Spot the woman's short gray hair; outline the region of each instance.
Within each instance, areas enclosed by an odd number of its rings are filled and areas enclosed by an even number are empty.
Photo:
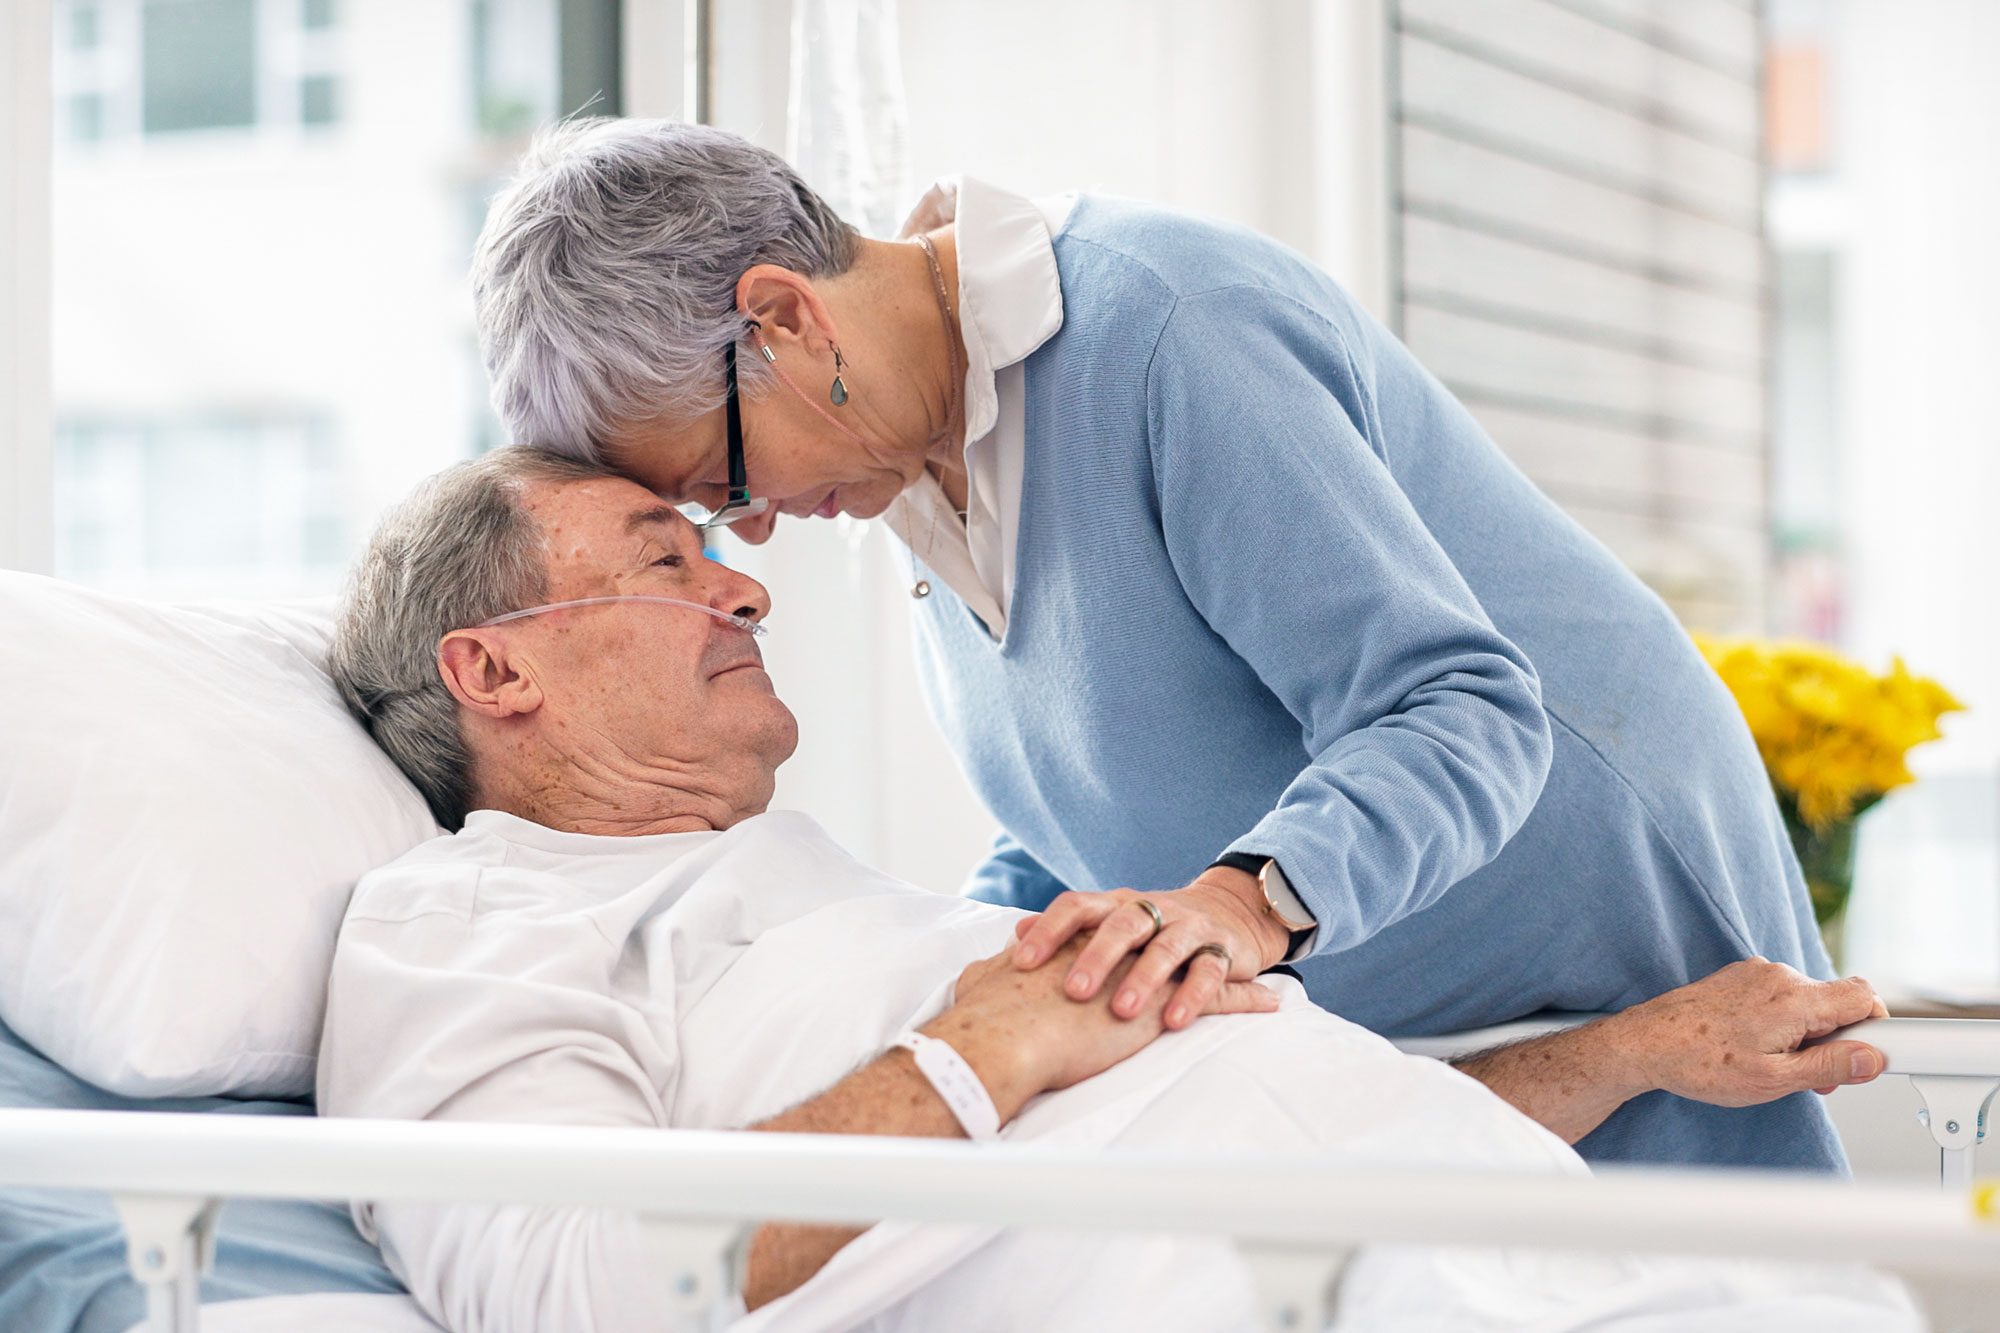
[[[460,731],[457,702],[443,682],[438,661],[438,644],[447,633],[546,600],[548,584],[545,548],[539,527],[519,504],[523,485],[532,480],[571,481],[610,475],[602,467],[516,446],[455,465],[431,477],[383,519],[351,576],[330,649],[329,667],[350,709],[424,796],[439,823],[452,830],[462,826],[473,792],[470,755]]]
[[[472,280],[482,350],[497,413],[516,442],[599,461],[615,429],[638,422],[690,420],[723,402],[723,349],[746,332],[734,291],[744,271],[766,262],[812,277],[838,275],[853,263],[857,236],[780,157],[731,133],[664,119],[573,119],[538,134],[513,180],[492,203],[475,251]],[[738,374],[747,386],[760,387],[770,373],[756,357],[744,357]]]

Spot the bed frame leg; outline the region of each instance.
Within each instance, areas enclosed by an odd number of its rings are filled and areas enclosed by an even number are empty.
[[[1974,1181],[1975,1151],[1986,1135],[1987,1115],[1996,1093],[2000,1093],[2000,1079],[1953,1075],[1912,1075],[1910,1081],[1924,1103],[1918,1121],[1928,1128],[1941,1150],[1940,1183],[1946,1189],[1969,1189]]]
[[[199,1284],[201,1276],[213,1268],[215,1256],[215,1224],[222,1201],[212,1198],[128,1194],[113,1200],[126,1235],[128,1264],[135,1279],[146,1288],[148,1303],[147,1333],[196,1333],[199,1317]]]
[[[656,1239],[656,1245],[668,1262],[673,1301],[680,1313],[701,1317],[739,1295],[752,1227],[727,1221],[712,1223],[644,1218],[643,1223]]]
[[[1264,1327],[1277,1333],[1318,1333],[1332,1323],[1334,1297],[1340,1277],[1352,1254],[1350,1250],[1298,1247],[1265,1243],[1239,1242],[1239,1249],[1257,1288],[1260,1313]]]

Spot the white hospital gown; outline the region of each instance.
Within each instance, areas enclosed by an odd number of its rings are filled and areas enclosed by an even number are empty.
[[[458,834],[426,844],[361,881],[342,929],[332,977],[317,1091],[322,1115],[713,1129],[757,1124],[824,1090],[943,1007],[961,967],[1008,944],[1017,912],[922,891],[860,865],[804,815],[773,811],[721,832],[610,838],[566,833],[483,810]],[[1580,1158],[1474,1081],[1317,1009],[1286,981],[1279,1014],[1204,1019],[1076,1088],[1035,1100],[1005,1132],[1009,1139],[1081,1147],[1271,1152],[1368,1165],[1462,1165],[1582,1173]],[[1083,1237],[887,1223],[866,1232],[799,1290],[738,1321],[739,1333],[864,1328],[880,1333],[950,1330],[1252,1329],[1248,1276],[1227,1245],[1182,1236]],[[1718,1264],[1384,1249],[1362,1254],[1342,1281],[1340,1329],[1733,1328],[1916,1328],[1895,1291],[1863,1273],[1782,1274]],[[669,1266],[631,1216],[589,1209],[357,1203],[355,1218],[428,1313],[455,1333],[624,1333],[667,1328]]]

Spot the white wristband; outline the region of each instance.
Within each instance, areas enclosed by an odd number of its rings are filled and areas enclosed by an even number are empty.
[[[948,1042],[909,1030],[897,1038],[891,1047],[911,1051],[918,1069],[946,1104],[970,1139],[978,1141],[996,1138],[1000,1128],[998,1112],[988,1092],[975,1072]]]

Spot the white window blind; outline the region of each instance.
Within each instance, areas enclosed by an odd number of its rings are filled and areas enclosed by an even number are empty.
[[[1760,27],[1754,5],[1733,0],[1390,0],[1394,316],[1406,341],[1536,482],[1659,591],[1690,624],[1719,629],[1761,629],[1769,587],[1766,296],[1768,279],[1762,220]]]

